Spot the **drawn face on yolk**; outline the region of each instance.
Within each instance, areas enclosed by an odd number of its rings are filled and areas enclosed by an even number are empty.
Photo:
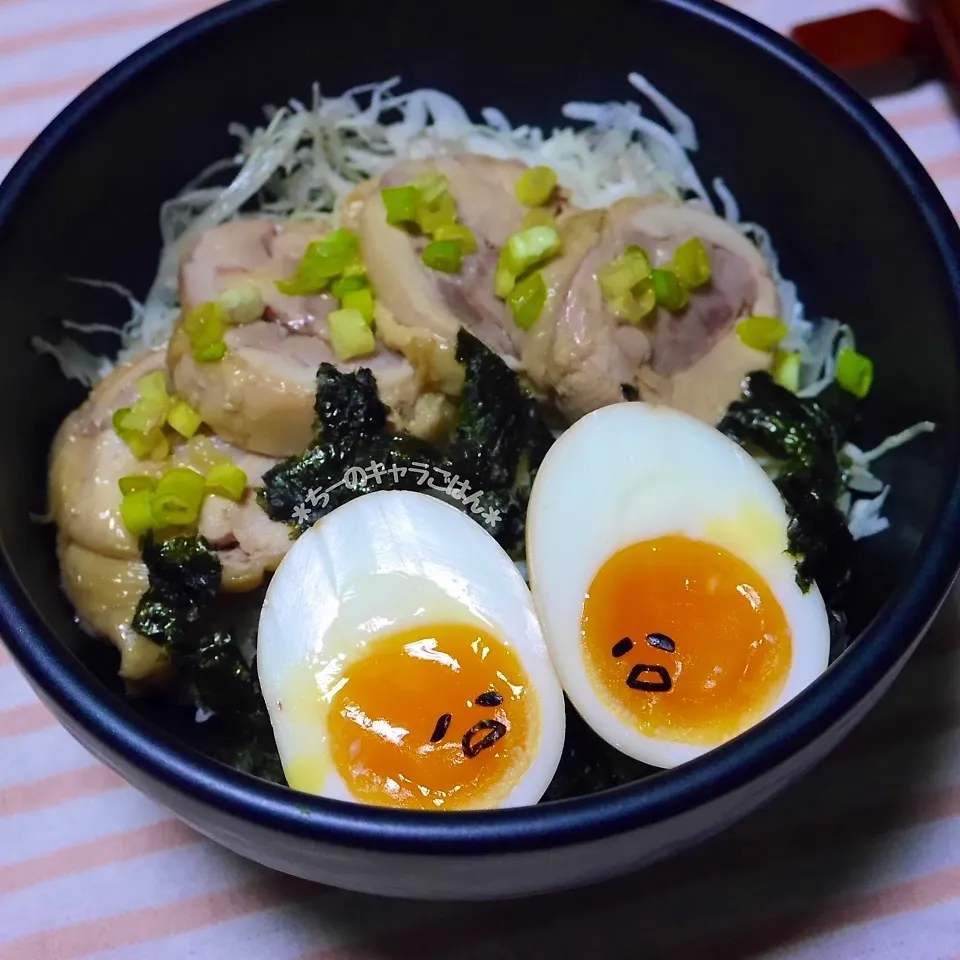
[[[623,719],[651,737],[710,747],[734,736],[766,714],[784,687],[791,663],[791,635],[782,608],[763,578],[749,565],[721,547],[680,536],[669,536],[630,545],[612,556],[596,574],[583,605],[580,646],[588,674],[595,689]]]
[[[420,809],[460,809],[499,800],[512,788],[530,745],[537,742],[535,695],[516,656],[508,647],[480,628],[461,624],[440,624],[406,630],[374,640],[366,656],[346,667],[343,682],[330,705],[329,740],[335,768],[356,799],[375,804]]]

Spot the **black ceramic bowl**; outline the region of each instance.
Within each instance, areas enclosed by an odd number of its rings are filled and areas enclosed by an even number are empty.
[[[319,4],[312,0],[234,0],[163,36],[96,82],[43,133],[0,188],[0,403],[5,414],[2,434],[0,631],[36,690],[75,737],[120,774],[210,837],[257,861],[300,876],[362,891],[437,898],[511,896],[588,883],[652,861],[717,831],[771,796],[825,755],[881,695],[920,638],[954,578],[960,552],[960,489],[957,450],[960,240],[953,218],[920,165],[873,110],[785,42],[756,24],[705,0],[595,1],[586,6],[489,1],[483,4]],[[865,407],[864,445],[922,418],[934,420],[939,430],[894,454],[882,468],[895,489],[888,506],[893,528],[860,548],[850,615],[856,641],[811,688],[768,721],[694,763],[597,795],[501,812],[420,816],[320,800],[254,780],[202,757],[171,718],[125,700],[110,679],[112,662],[98,672],[59,587],[51,534],[30,521],[42,509],[47,449],[56,426],[84,394],[30,347],[30,335],[58,336],[56,318],[121,320],[115,302],[66,282],[65,276],[110,277],[143,294],[156,266],[158,206],[208,163],[233,151],[228,122],[259,122],[261,105],[307,96],[315,79],[329,92],[400,73],[406,85],[449,90],[475,112],[487,105],[501,105],[515,122],[555,123],[566,100],[624,98],[631,70],[640,70],[695,116],[701,138],[700,172],[725,177],[748,216],[772,230],[787,275],[796,279],[812,313],[843,317],[877,365],[876,385]]]

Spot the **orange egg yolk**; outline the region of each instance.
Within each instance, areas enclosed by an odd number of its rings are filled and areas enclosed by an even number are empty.
[[[493,805],[507,794],[528,764],[528,746],[536,741],[535,697],[516,654],[489,633],[465,624],[441,624],[407,630],[373,640],[366,655],[345,668],[343,684],[330,704],[329,741],[335,768],[355,798],[368,803],[417,809],[453,809]]]
[[[697,745],[714,745],[737,735],[768,712],[783,689],[791,662],[791,634],[782,608],[762,577],[747,563],[718,546],[680,536],[669,536],[631,545],[612,556],[595,576],[583,605],[581,643],[583,656],[592,684],[624,721],[653,737]]]

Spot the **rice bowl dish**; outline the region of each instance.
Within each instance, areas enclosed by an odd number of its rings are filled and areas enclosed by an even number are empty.
[[[857,404],[870,389],[874,369],[842,322],[807,316],[795,286],[781,276],[772,241],[761,227],[744,221],[721,180],[707,190],[689,158],[698,145],[692,121],[639,75],[629,81],[664,121],[654,122],[636,103],[569,104],[563,113],[577,129],[515,128],[495,109],[473,124],[457,102],[435,90],[398,94],[395,80],[272,110],[262,129],[236,129],[240,154],[204,173],[161,211],[162,251],[155,285],[124,328],[116,357],[92,356],[75,342],[34,343],[93,390],[60,430],[51,459],[50,497],[64,587],[86,629],[113,642],[131,695],[171,697],[195,706],[197,722],[222,725],[224,762],[306,792],[404,808],[461,809],[535,802],[620,783],[690,759],[742,732],[812,682],[844,647],[844,598],[854,541],[884,532],[887,489],[870,471],[876,458],[934,425],[919,423],[866,452],[854,444]],[[257,628],[244,635],[221,627],[222,611],[242,595],[258,598]],[[585,787],[569,761],[573,742],[600,757],[601,776]],[[653,620],[636,619],[637,597],[654,582],[665,605]],[[605,595],[621,620],[606,623],[589,602]]]

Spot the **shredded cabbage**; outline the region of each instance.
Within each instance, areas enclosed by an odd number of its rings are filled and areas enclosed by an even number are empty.
[[[625,197],[661,192],[673,198],[694,201],[724,217],[754,243],[765,260],[779,292],[782,318],[789,330],[781,348],[801,354],[799,395],[812,398],[833,382],[839,350],[856,347],[852,330],[834,319],[808,319],[794,283],[783,277],[772,239],[761,225],[741,221],[738,202],[721,178],[712,181],[713,195],[706,189],[690,158],[699,149],[694,121],[641,75],[631,72],[628,83],[660,114],[661,122],[649,117],[638,102],[567,103],[562,116],[581,125],[544,130],[524,124],[514,128],[500,108],[488,107],[481,112],[483,123],[474,123],[457,100],[433,88],[398,93],[399,78],[357,86],[338,96],[325,97],[315,84],[309,104],[294,99],[282,107],[265,107],[265,123],[253,129],[234,123],[228,130],[238,141],[238,154],[211,165],[160,210],[161,255],[155,280],[142,304],[120,286],[100,281],[78,281],[113,290],[129,302],[131,317],[118,333],[122,344],[114,360],[94,355],[69,338],[56,345],[35,337],[34,347],[57,358],[65,374],[90,386],[119,363],[166,343],[179,314],[177,287],[180,250],[209,227],[243,215],[244,206],[255,200],[258,215],[280,220],[332,214],[361,181],[377,176],[400,159],[466,151],[553,167],[578,206],[603,207]],[[925,422],[892,437],[866,455],[851,445],[844,448],[848,484],[839,502],[855,537],[870,536],[888,526],[881,513],[889,489],[870,472],[870,462],[934,426]],[[101,333],[105,326],[64,323],[69,329]]]

